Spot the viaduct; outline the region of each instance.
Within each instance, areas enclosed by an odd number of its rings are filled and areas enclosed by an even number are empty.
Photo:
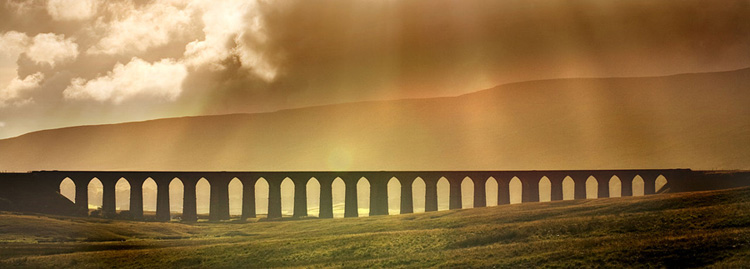
[[[268,207],[268,218],[278,218],[282,217],[281,204],[281,183],[288,177],[294,184],[294,217],[307,216],[307,201],[306,184],[314,177],[320,184],[320,218],[333,218],[332,182],[339,177],[345,183],[345,217],[358,217],[357,184],[360,180],[366,180],[370,185],[370,215],[388,215],[388,198],[387,185],[390,180],[398,180],[401,185],[401,197],[400,214],[413,213],[412,183],[419,177],[425,182],[425,211],[437,211],[438,200],[437,183],[442,178],[446,178],[450,186],[449,199],[450,210],[462,208],[461,183],[466,177],[474,182],[474,207],[486,207],[486,196],[485,183],[492,177],[498,182],[498,204],[510,204],[509,182],[515,177],[522,183],[522,203],[539,202],[539,181],[545,176],[551,184],[550,198],[554,201],[563,199],[563,181],[567,176],[574,180],[574,199],[586,199],[586,180],[593,176],[598,182],[598,197],[609,197],[609,181],[615,176],[621,180],[621,196],[633,196],[633,179],[639,176],[644,180],[644,195],[656,194],[655,184],[657,177],[664,176],[668,181],[664,188],[668,188],[671,192],[690,191],[705,173],[686,169],[647,169],[643,170],[566,170],[526,171],[296,171],[289,172],[233,171],[71,171],[36,171],[15,174],[22,175],[26,182],[33,182],[29,188],[45,188],[59,192],[61,182],[68,177],[74,182],[76,188],[74,204],[83,209],[88,210],[88,183],[96,177],[103,184],[103,198],[102,215],[115,216],[115,184],[122,178],[130,184],[130,212],[135,219],[143,219],[143,182],[149,178],[153,179],[157,186],[156,220],[170,221],[169,183],[175,180],[181,181],[184,187],[184,195],[182,221],[197,221],[196,184],[201,178],[206,179],[210,185],[209,220],[229,220],[229,204],[228,185],[235,177],[242,182],[242,219],[256,218],[255,183],[262,178],[269,184]]]

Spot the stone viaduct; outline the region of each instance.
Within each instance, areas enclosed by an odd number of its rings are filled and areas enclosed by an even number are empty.
[[[617,175],[621,182],[621,196],[633,196],[633,178],[640,176],[644,182],[644,195],[656,194],[655,183],[657,177],[662,176],[668,180],[667,187],[679,190],[682,185],[689,184],[696,174],[690,169],[648,169],[644,170],[557,170],[535,171],[344,171],[340,172],[322,171],[267,172],[221,171],[189,171],[34,171],[29,173],[34,180],[58,191],[63,180],[70,177],[76,187],[74,203],[84,209],[88,209],[88,183],[96,177],[103,185],[102,215],[107,216],[115,215],[115,186],[118,180],[126,179],[130,186],[130,212],[135,219],[143,219],[143,182],[149,178],[153,179],[157,186],[156,220],[170,221],[169,183],[174,180],[180,180],[184,187],[182,221],[197,221],[196,184],[202,177],[210,183],[209,219],[216,221],[230,219],[228,185],[235,177],[242,182],[242,219],[256,218],[255,183],[262,177],[269,184],[268,207],[268,218],[281,218],[281,182],[289,177],[294,184],[294,217],[307,216],[307,201],[306,184],[313,177],[320,183],[320,218],[333,218],[332,182],[339,177],[345,183],[345,217],[358,217],[357,184],[360,180],[366,180],[370,185],[370,215],[388,215],[388,198],[387,183],[394,178],[401,183],[401,214],[413,213],[412,184],[417,177],[425,182],[425,211],[438,211],[437,183],[442,177],[448,180],[450,188],[449,197],[449,209],[458,209],[462,208],[461,183],[466,177],[474,182],[474,207],[486,207],[486,195],[485,184],[491,176],[498,182],[498,205],[510,203],[509,183],[515,176],[522,184],[522,202],[539,202],[539,182],[545,176],[551,184],[551,201],[563,200],[563,181],[567,176],[574,180],[574,199],[586,199],[586,180],[593,176],[598,182],[598,198],[609,197],[609,180]]]

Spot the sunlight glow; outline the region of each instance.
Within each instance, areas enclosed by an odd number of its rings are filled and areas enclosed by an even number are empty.
[[[345,171],[349,169],[352,163],[352,157],[350,152],[346,147],[337,146],[331,150],[328,155],[327,162],[329,170],[334,171]]]

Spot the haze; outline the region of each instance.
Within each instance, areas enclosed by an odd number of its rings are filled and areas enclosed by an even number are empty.
[[[457,95],[510,82],[552,78],[587,77],[644,76],[740,69],[750,64],[750,3],[746,1],[556,1],[230,1],[176,0],[104,2],[89,0],[8,1],[0,5],[0,139],[41,129],[195,115],[272,111],[287,108],[356,101]]]
[[[17,171],[52,169],[111,170],[367,170],[668,168],[749,169],[750,94],[747,90],[750,61],[750,1],[466,1],[258,1],[160,0],[106,1],[83,0],[7,1],[0,4],[0,136],[0,161],[0,170]],[[172,119],[116,125],[83,127],[28,133],[52,128],[232,113],[251,114]],[[93,208],[101,201],[96,180],[90,187]],[[127,197],[127,186],[118,186],[118,208],[128,208],[119,199]],[[145,185],[145,210],[154,209],[154,199]],[[334,203],[341,208],[344,192],[334,185]],[[199,186],[199,205],[207,205],[207,186]],[[318,204],[313,182],[308,186],[311,208]],[[415,207],[418,211],[424,190],[415,184]],[[360,187],[360,208],[367,209],[367,188]],[[172,195],[174,211],[180,211],[180,195]],[[265,187],[259,185],[256,196],[263,202]],[[470,206],[473,193],[464,193],[465,204]],[[489,205],[497,196],[488,185]],[[62,192],[70,197],[70,186],[63,184]],[[514,201],[520,201],[517,188],[513,192]],[[685,73],[705,74],[657,77]],[[233,206],[240,199],[234,191]],[[283,206],[292,205],[287,195]],[[642,77],[619,80],[612,77]],[[182,193],[179,185],[171,193]],[[398,201],[390,201],[393,211]]]

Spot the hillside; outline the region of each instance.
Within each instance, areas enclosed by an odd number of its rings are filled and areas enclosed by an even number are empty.
[[[533,203],[393,216],[367,217],[351,219],[309,219],[298,221],[234,223],[200,223],[191,225],[176,223],[151,223],[0,213],[0,267],[120,267],[126,268],[141,267],[332,267],[486,267],[513,268],[546,267],[662,267],[681,268],[713,265],[724,268],[741,268],[750,265],[750,188],[634,197]]]
[[[0,141],[0,170],[19,171],[38,170],[385,170],[524,169],[672,168],[715,169],[750,169],[750,74],[750,68],[737,71],[644,78],[564,79],[515,83],[456,97],[353,103],[296,109],[260,114],[240,114],[176,118],[108,125],[74,127],[36,132]]]

